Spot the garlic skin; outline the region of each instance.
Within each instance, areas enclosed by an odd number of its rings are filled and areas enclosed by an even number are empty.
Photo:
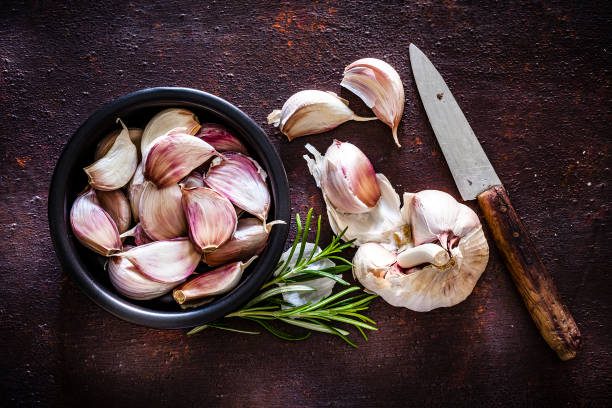
[[[213,251],[229,240],[234,233],[237,223],[237,217],[232,204],[227,198],[213,190],[205,187],[199,187],[185,188],[181,186],[182,194],[182,205],[189,227],[189,236],[199,252],[204,253]]]
[[[270,194],[266,182],[267,175],[255,160],[239,153],[224,153],[225,160],[216,157],[212,162],[204,181],[206,185],[228,198],[234,205],[257,217],[265,223],[268,213],[270,205]]]
[[[156,139],[149,147],[148,153],[145,158],[143,168],[144,178],[155,183],[158,188],[162,188],[176,183],[189,174],[193,170],[205,162],[213,156],[220,156],[212,146],[200,139],[191,135],[184,133],[175,133],[171,132]]]
[[[125,258],[131,262],[139,273],[152,280],[163,283],[176,283],[180,282],[192,274],[200,261],[200,255],[196,250],[193,244],[186,238],[176,238],[176,239],[157,241],[130,249],[111,256]]]
[[[114,257],[109,260],[108,267],[109,278],[112,284],[119,293],[126,297],[136,300],[149,300],[163,295],[171,290],[178,283],[161,283],[149,279],[140,273],[137,269],[127,258],[118,257]]]
[[[415,246],[438,240],[445,249],[451,249],[459,239],[475,228],[481,225],[476,213],[464,204],[459,203],[450,195],[444,192],[435,190],[424,190],[414,194],[404,193],[404,206],[401,211],[404,219],[412,225],[412,232]]]
[[[209,144],[218,152],[236,152],[248,155],[248,151],[242,142],[237,138],[225,127],[219,124],[213,123],[204,123],[198,132],[195,136]]]
[[[199,172],[193,171],[185,177],[179,184],[180,184],[185,188],[200,187],[204,187],[204,183],[202,174],[199,173]]]
[[[373,166],[363,152],[353,144],[334,140],[324,156],[321,175],[321,189],[337,210],[348,213],[360,213],[367,212],[375,206],[380,198],[381,193]]]
[[[215,250],[204,254],[202,258],[203,262],[210,266],[218,266],[237,261],[244,261],[260,253],[265,247],[272,226],[279,224],[285,224],[285,222],[280,220],[270,222],[265,225],[258,219],[254,218],[244,218],[238,220],[237,228],[230,240],[225,243]]]
[[[116,190],[112,191],[97,191],[96,195],[102,208],[109,214],[115,223],[118,229],[118,232],[121,234],[128,230],[131,223],[131,209],[128,200],[122,190]]]
[[[189,281],[173,291],[173,297],[178,304],[182,304],[206,297],[227,293],[237,286],[245,269],[251,264],[256,257],[254,257],[244,263],[242,262],[235,262],[221,267],[209,272],[204,273]]]
[[[97,197],[94,189],[89,188],[83,193],[77,197],[72,206],[70,214],[70,221],[72,229],[76,237],[83,245],[99,254],[105,256],[109,256],[114,253],[121,251],[122,245],[117,227],[111,216],[103,209]]]
[[[111,148],[121,131],[120,128],[112,131],[108,134],[97,144],[96,149],[94,155],[94,160],[97,160],[103,157]],[[139,128],[128,128],[129,137],[133,144],[136,146],[138,155],[140,160],[140,141],[142,136],[143,130]]]
[[[165,135],[174,129],[183,127],[182,132],[191,135],[195,135],[201,127],[195,114],[189,110],[177,108],[170,108],[162,111],[155,115],[147,124],[142,134],[140,147],[143,161],[146,157],[150,146],[156,138],[160,137]]]
[[[139,216],[139,209],[140,199],[145,182],[144,177],[142,170],[142,161],[137,167],[129,183],[127,188],[128,194],[128,198],[132,212],[132,216],[134,221],[138,222],[140,217]]]
[[[401,147],[397,135],[397,129],[403,113],[405,100],[403,84],[396,70],[387,63],[381,60],[373,58],[362,58],[348,65],[345,69],[341,86],[358,95],[368,107],[372,109],[376,116],[383,122],[391,127],[394,140],[398,147]]]
[[[146,181],[140,199],[139,208],[140,222],[143,229],[150,238],[157,241],[180,237],[187,235],[187,221],[183,212],[181,201],[182,197],[181,188],[176,183],[167,187],[159,189],[151,182]]]
[[[268,124],[272,124],[288,137],[289,141],[302,136],[316,134],[331,130],[349,120],[362,121],[376,120],[378,118],[366,118],[356,115],[348,106],[348,101],[339,97],[335,93],[316,90],[303,90],[291,96],[284,104],[281,110],[275,110],[267,116]]]
[[[131,179],[138,164],[138,157],[136,148],[130,139],[127,127],[118,119],[123,127],[112,146],[104,156],[97,160],[92,164],[83,168],[89,179],[89,184],[97,190],[109,191],[116,190],[126,185]]]
[[[148,243],[154,242],[154,240],[149,237],[146,233],[142,227],[142,226],[139,222],[131,229],[121,234],[120,236],[122,239],[128,237],[132,236],[137,247]],[[123,250],[126,251],[126,247],[124,244]]]
[[[410,244],[410,229],[400,212],[400,199],[387,178],[382,174],[375,174],[380,192],[380,197],[376,205],[366,212],[354,213],[344,212],[337,209],[328,197],[327,191],[323,189],[323,197],[326,204],[328,219],[333,232],[339,235],[346,227],[347,229],[342,238],[345,242],[355,238],[354,246],[358,246],[368,242],[378,242],[385,247],[391,250],[397,250],[405,247]],[[306,144],[306,149],[312,154],[312,158],[307,155],[303,156],[307,163],[309,170],[316,182],[318,187],[323,187],[322,179],[326,170],[325,158],[312,146]]]

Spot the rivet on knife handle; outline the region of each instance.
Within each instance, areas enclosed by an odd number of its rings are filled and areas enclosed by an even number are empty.
[[[551,276],[543,264],[528,233],[513,207],[505,190],[502,186],[495,186],[478,195],[478,202],[497,246],[532,318],[537,326],[543,338],[562,360],[572,359],[582,347],[581,334],[571,314],[561,298]]]

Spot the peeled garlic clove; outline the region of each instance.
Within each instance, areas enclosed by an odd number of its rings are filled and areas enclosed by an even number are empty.
[[[316,90],[305,90],[292,95],[284,104],[281,110],[275,110],[267,116],[268,123],[278,127],[281,132],[287,136],[290,141],[297,137],[325,132],[330,130],[349,120],[362,121],[376,120],[376,118],[366,118],[356,115],[348,106],[348,102],[332,92],[327,92]]]
[[[184,128],[182,132],[191,135],[195,135],[200,127],[198,120],[194,113],[185,109],[171,108],[162,111],[155,115],[147,124],[143,132],[141,140],[141,145],[142,159],[146,158],[150,146],[156,138],[163,136],[172,130],[178,128]]]
[[[109,277],[112,284],[119,293],[129,298],[137,300],[149,300],[163,295],[168,292],[177,285],[177,282],[169,283],[162,283],[149,279],[140,273],[137,269],[127,258],[119,257],[114,257],[110,259],[108,266]]]
[[[120,235],[121,238],[125,238],[130,236],[134,238],[134,241],[137,247],[148,243],[154,242],[154,240],[149,237],[146,233],[142,227],[140,223],[139,223],[131,229],[125,232]],[[126,250],[126,246],[124,246],[123,250]]]
[[[89,184],[97,190],[110,191],[118,189],[126,185],[131,179],[138,164],[138,160],[137,149],[130,139],[128,130],[123,123],[119,120],[123,128],[110,149],[103,157],[97,160],[92,164],[84,169],[89,179]]]
[[[210,144],[218,152],[237,152],[245,154],[249,154],[243,143],[226,128],[220,124],[212,123],[203,123],[199,131],[195,136]]]
[[[410,243],[410,229],[400,212],[400,199],[388,179],[382,174],[376,174],[377,183],[380,190],[380,197],[376,205],[366,212],[354,213],[340,211],[330,200],[326,190],[323,190],[323,197],[326,204],[328,219],[334,233],[339,234],[347,227],[342,239],[346,241],[354,239],[356,247],[367,242],[379,242],[387,248],[395,250],[402,248]],[[325,159],[313,146],[306,145],[307,150],[314,156],[304,156],[310,172],[313,176],[318,186],[323,187],[322,179],[325,173]]]
[[[256,257],[253,257],[245,263],[241,262],[235,262],[221,267],[209,272],[204,273],[189,281],[173,291],[173,297],[178,304],[181,304],[205,297],[223,294],[228,292],[238,285],[244,271]]]
[[[139,208],[140,222],[147,235],[156,241],[180,237],[187,235],[187,222],[183,211],[181,202],[182,194],[179,185],[175,184],[159,189],[151,182],[145,182],[140,199]]]
[[[214,155],[219,155],[212,146],[200,139],[191,135],[183,133],[171,133],[158,138],[150,145],[148,153],[144,161],[144,175],[145,179],[153,182],[159,187],[165,187],[176,183],[184,177],[188,175],[191,171],[205,162]]]
[[[236,228],[237,222],[237,218],[233,206],[229,200],[214,190],[204,187],[194,187],[192,188],[182,188],[182,205],[189,227],[189,235],[191,240],[199,251],[203,253],[213,251],[230,239]]]
[[[97,160],[104,156],[110,150],[116,139],[122,130],[118,129],[111,132],[106,136],[97,144],[95,153],[94,154],[94,159]],[[143,130],[139,128],[128,128],[129,136],[132,143],[136,146],[138,155],[140,156],[140,142]]]
[[[132,248],[127,251],[112,255],[114,256],[128,259],[141,274],[148,278],[157,282],[168,283],[177,283],[183,280],[192,274],[200,261],[200,255],[196,250],[192,243],[186,238],[176,238],[176,239],[157,241]]]
[[[134,221],[139,221],[139,209],[140,199],[145,182],[142,167],[142,161],[136,169],[133,176],[128,185],[128,197]]]
[[[381,193],[373,166],[363,152],[353,144],[334,140],[324,156],[321,172],[321,188],[323,192],[338,211],[349,213],[360,213],[367,212],[375,206],[380,198]]]
[[[459,203],[450,195],[444,192],[435,190],[424,190],[414,194],[404,193],[404,206],[401,211],[404,219],[412,225],[412,232],[415,246],[438,240],[445,249],[449,249],[462,237],[481,225],[476,213],[464,204]]]
[[[180,183],[181,184],[182,184],[184,188],[203,187],[204,187],[204,183],[202,174],[199,173],[199,172],[193,171],[185,177]]]
[[[387,63],[381,60],[373,58],[365,58],[356,61],[346,67],[341,86],[351,91],[360,97],[367,106],[372,109],[376,116],[383,122],[391,127],[394,140],[398,147],[401,147],[397,135],[397,129],[404,110],[404,88],[398,73]]]
[[[224,153],[225,160],[218,158],[213,159],[212,163],[204,180],[205,184],[226,197],[235,205],[265,222],[270,205],[270,195],[265,180],[266,174],[256,161],[239,153]]]
[[[334,286],[336,281],[327,277],[323,277],[305,281],[301,281],[300,284],[308,286],[315,290],[309,291],[303,291],[283,292],[282,296],[284,301],[289,303],[294,306],[301,306],[307,303],[314,304],[331,295]],[[308,270],[321,270],[336,266],[328,257],[309,264]],[[296,262],[296,256],[294,255],[287,265],[286,263],[291,252],[291,247],[281,255],[279,262],[282,262],[283,267],[287,266],[294,267]],[[305,243],[304,257],[308,259],[314,250],[315,256],[322,251],[312,243]],[[279,268],[274,271],[274,276],[277,276],[281,269]],[[281,282],[278,286],[285,286]]]
[[[119,190],[115,190],[113,191],[97,191],[96,194],[101,206],[111,217],[115,223],[118,229],[118,232],[121,234],[128,230],[131,223],[131,212],[130,205],[123,191]]]
[[[95,189],[89,189],[77,197],[72,206],[70,214],[70,219],[72,230],[79,241],[88,248],[104,256],[108,256],[121,250],[122,246],[117,227],[111,216],[103,209],[97,197]]]
[[[245,261],[255,255],[259,254],[264,248],[267,242],[270,230],[273,225],[286,223],[283,221],[275,221],[267,223],[265,227],[261,221],[255,218],[243,218],[238,221],[237,227],[231,239],[212,252],[203,254],[202,261],[211,266],[217,266],[236,261]]]

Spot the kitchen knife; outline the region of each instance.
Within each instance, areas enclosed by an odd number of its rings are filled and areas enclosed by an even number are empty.
[[[506,192],[469,124],[445,82],[431,62],[415,45],[411,44],[409,48],[412,70],[422,102],[436,137],[461,195],[464,200],[477,200],[497,247],[530,314],[544,339],[563,361],[575,357],[582,345],[581,334],[571,314],[561,298],[551,276],[541,261],[530,236],[514,209]]]

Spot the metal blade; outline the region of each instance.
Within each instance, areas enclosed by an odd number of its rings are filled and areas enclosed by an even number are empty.
[[[464,115],[442,77],[430,61],[414,44],[410,44],[409,50],[413,73],[421,99],[432,127],[442,151],[445,157],[463,200],[473,200],[482,192],[495,185],[501,185],[500,181]]]

